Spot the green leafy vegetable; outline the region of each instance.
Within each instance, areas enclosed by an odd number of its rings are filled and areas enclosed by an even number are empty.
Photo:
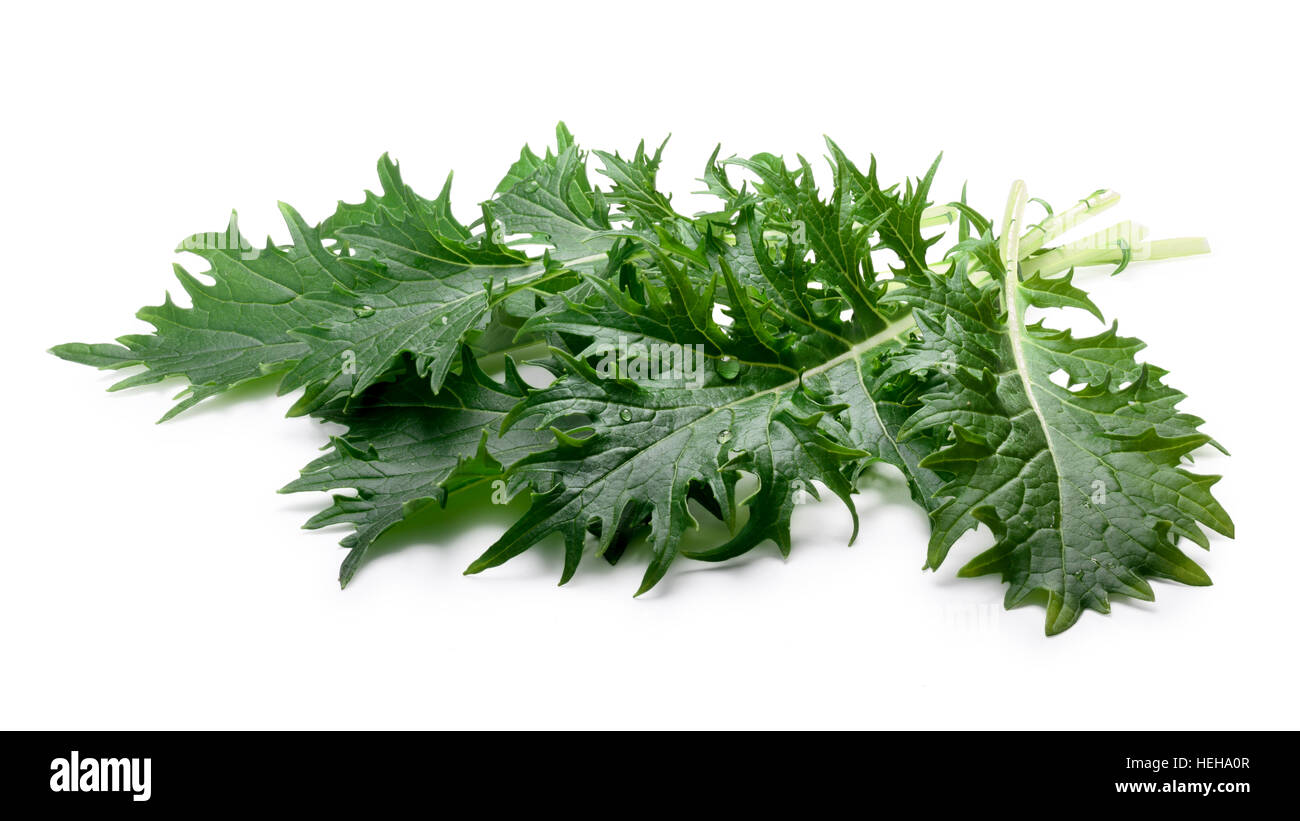
[[[260,376],[287,370],[308,352],[308,346],[292,332],[343,318],[352,311],[359,269],[323,247],[321,235],[288,206],[281,206],[294,243],[283,248],[272,245],[251,253],[233,217],[220,242],[208,242],[208,235],[198,235],[182,247],[207,260],[214,284],[206,285],[177,264],[174,272],[192,301],[190,309],[177,306],[169,296],[161,306],[143,308],[136,316],[156,326],[155,334],[123,336],[116,344],[62,344],[52,351],[62,358],[107,369],[143,365],[146,369],[115,384],[111,391],[153,383],[172,376],[184,377],[190,385],[163,419],[169,418],[205,399]]]
[[[331,439],[329,452],[304,468],[300,477],[282,489],[287,492],[355,489],[355,496],[334,495],[332,505],[307,522],[308,529],[343,523],[354,525],[356,531],[342,542],[350,551],[340,570],[340,583],[347,585],[375,538],[410,514],[430,503],[446,504],[448,495],[497,478],[502,467],[549,444],[550,435],[518,427],[501,436],[496,433],[504,416],[526,395],[528,388],[510,363],[504,383],[498,383],[482,371],[467,350],[462,373],[450,376],[436,394],[424,379],[402,378],[376,387],[358,402],[345,406],[340,401],[317,411],[321,418],[348,426],[347,433]],[[462,465],[471,455],[488,470],[470,478]]]
[[[881,184],[874,157],[864,171],[828,140],[831,185],[822,193],[802,156],[793,166],[771,154],[708,160],[702,182],[721,204],[701,214],[680,214],[656,182],[664,151],[594,152],[609,187],[593,186],[585,153],[561,123],[553,151],[523,150],[471,225],[453,216],[449,180],[434,200],[416,195],[387,156],[379,160],[380,189],[313,226],[282,205],[292,242],[253,249],[232,221],[224,234],[196,235],[181,246],[207,261],[211,285],[176,267],[191,307],[166,302],[138,314],[156,329],[107,344],[58,345],[57,356],[102,368],[143,367],[113,389],[180,377],[189,384],[164,419],[247,380],[278,373],[281,393],[301,392],[290,411],[345,427],[285,491],[335,491],[331,504],[305,526],[348,525],[340,583],[349,583],[379,536],[413,512],[489,482],[499,500],[528,492],[531,505],[466,572],[497,566],[555,534],[564,542],[563,584],[588,552],[616,562],[631,542],[645,538],[650,558],[638,595],[660,582],[676,557],[723,562],[771,541],[786,555],[797,504],[826,488],[849,506],[860,476],[884,464],[900,472],[933,525],[926,566],[937,569],[961,535],[984,523],[997,541],[958,575],[999,574],[1008,584],[1007,607],[1043,597],[1049,634],[1069,628],[1086,608],[1107,612],[1113,594],[1151,599],[1150,577],[1207,585],[1209,577],[1177,547],[1182,538],[1208,548],[1203,526],[1231,537],[1233,523],[1209,491],[1217,478],[1193,474],[1184,465],[1209,439],[1156,367],[1137,359],[1143,344],[1111,329],[1087,338],[1024,320],[1029,309],[1074,309],[1104,315],[1075,281],[1075,267],[1132,263],[1207,251],[1202,240],[1151,241],[1129,222],[1080,243],[1052,246],[1066,231],[1115,202],[1103,191],[1026,229],[1024,185],[1016,184],[999,234],[965,199],[938,207],[929,200],[939,162],[898,186]],[[689,548],[682,539],[701,513],[720,519],[731,535]],[[554,375],[548,385],[525,383],[515,361],[535,361]],[[935,252],[953,225],[957,236],[946,253]]]
[[[955,364],[940,390],[923,396],[923,407],[904,424],[902,434],[940,427],[953,431],[952,443],[926,457],[922,464],[955,476],[937,495],[945,500],[933,513],[934,528],[927,565],[937,568],[962,533],[982,522],[992,529],[998,542],[959,571],[966,577],[998,572],[1009,585],[1005,604],[1011,608],[1037,590],[1047,595],[1047,633],[1057,633],[1074,624],[1085,607],[1108,613],[1110,593],[1150,600],[1155,596],[1146,578],[1159,576],[1195,585],[1209,584],[1209,577],[1174,544],[1181,536],[1209,548],[1198,522],[1231,537],[1233,523],[1208,490],[1219,478],[1193,474],[1181,466],[1186,456],[1212,440],[1198,430],[1201,420],[1175,410],[1184,395],[1163,384],[1164,371],[1134,359],[1143,343],[1117,335],[1115,328],[1085,339],[1023,319],[1027,308],[1081,308],[1101,319],[1101,311],[1072,282],[1072,274],[1046,279],[1032,256],[1022,263],[1018,234],[1027,198],[1023,184],[1016,183],[1000,240],[989,231],[955,248],[957,264],[948,276],[925,274],[918,280],[926,295],[943,288],[947,308],[942,315],[916,310],[923,333],[910,358],[913,365]],[[993,274],[994,285],[982,288],[972,283],[968,270]],[[1063,372],[1070,388],[1051,381],[1052,373]]]

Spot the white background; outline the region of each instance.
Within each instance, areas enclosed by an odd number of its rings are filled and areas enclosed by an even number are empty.
[[[1295,367],[1296,15],[1283,3],[1133,4],[812,3],[773,4],[412,4],[138,6],[23,4],[0,25],[3,90],[3,428],[4,571],[0,589],[0,725],[7,728],[680,727],[1297,728]],[[953,199],[966,179],[977,208],[998,214],[1013,178],[1059,206],[1106,185],[1126,197],[1116,216],[1143,220],[1157,237],[1209,236],[1213,255],[1081,278],[1105,311],[1136,335],[1234,456],[1204,460],[1239,534],[1194,554],[1216,582],[1203,590],[1158,583],[1156,604],[1117,601],[1109,618],[1089,611],[1066,635],[1045,639],[1041,607],[1004,612],[996,579],[957,580],[955,570],[989,540],[976,533],[938,573],[921,572],[927,524],[896,488],[861,495],[862,538],[845,548],[850,518],[836,500],[799,510],[788,562],[770,545],[729,566],[678,563],[654,594],[632,600],[642,567],[586,563],[572,584],[558,589],[559,550],[540,550],[474,578],[460,572],[508,524],[508,511],[431,517],[392,536],[344,592],[335,583],[342,532],[298,530],[324,497],[275,495],[325,441],[320,425],[282,416],[294,399],[259,387],[154,426],[180,385],[105,395],[114,377],[45,354],[60,341],[102,341],[147,328],[132,313],[178,289],[170,273],[177,241],[195,231],[221,230],[234,206],[248,235],[288,238],[274,207],[281,198],[315,220],[374,184],[374,160],[389,150],[415,188],[431,196],[454,167],[459,214],[469,220],[526,141],[540,150],[562,118],[585,146],[625,150],[673,132],[660,180],[687,212],[709,151],[822,155],[825,132],[859,159],[874,151],[888,180],[919,173],[943,149],[937,200]]]

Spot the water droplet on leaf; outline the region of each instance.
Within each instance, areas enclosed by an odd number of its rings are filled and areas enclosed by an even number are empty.
[[[374,314],[375,310],[372,306],[366,305],[358,305],[353,309],[356,316],[361,318],[368,317]]]
[[[627,409],[620,410],[620,418],[625,422],[632,420],[632,415],[631,411]]]
[[[449,318],[446,316],[442,316],[440,320],[441,324],[446,326],[449,322]]]
[[[718,443],[726,443],[731,439],[732,435],[730,430],[725,429],[718,433],[717,438]]]
[[[733,379],[738,375],[740,368],[740,364],[733,358],[729,356],[724,356],[718,360],[717,371],[719,375],[726,379]]]

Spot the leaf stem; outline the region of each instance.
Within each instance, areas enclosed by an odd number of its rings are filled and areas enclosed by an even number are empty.
[[[1038,250],[1046,244],[1089,219],[1117,204],[1120,198],[1117,192],[1104,189],[1093,193],[1065,211],[1052,216],[1029,228],[1020,239],[1019,246],[1021,259]]]
[[[1201,238],[1176,238],[1171,239],[1141,242],[1127,248],[1122,243],[1122,239],[1113,241],[1108,247],[1094,248],[1079,248],[1063,247],[1024,261],[1022,268],[1025,275],[1030,276],[1036,273],[1049,276],[1077,267],[1105,265],[1117,265],[1124,262],[1126,254],[1130,261],[1157,260],[1210,253],[1208,240]]]

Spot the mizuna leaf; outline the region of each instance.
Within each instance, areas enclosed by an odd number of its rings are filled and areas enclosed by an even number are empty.
[[[430,233],[428,224],[412,214],[399,221],[380,210],[377,222],[355,226],[339,232],[351,248],[365,251],[362,261],[369,262],[358,276],[355,307],[348,315],[291,331],[291,335],[306,342],[308,351],[284,377],[281,392],[304,388],[304,396],[294,409],[306,412],[344,395],[360,396],[408,353],[413,359],[416,375],[428,379],[435,393],[459,357],[461,343],[470,332],[485,323],[494,304],[512,287],[535,284],[556,272],[494,242],[486,232],[471,240],[456,240]]]
[[[445,506],[449,494],[498,478],[503,467],[549,444],[550,435],[519,426],[501,435],[497,432],[504,417],[529,391],[508,359],[505,380],[501,384],[481,371],[467,351],[461,373],[450,375],[437,395],[432,392],[426,379],[410,377],[379,385],[348,406],[339,401],[317,411],[319,418],[349,426],[346,434],[331,439],[330,451],[304,468],[300,477],[283,488],[282,492],[321,491],[351,488],[355,495],[334,495],[332,504],[305,524],[310,529],[347,522],[356,529],[341,542],[349,551],[340,569],[339,583],[347,585],[377,537],[409,515],[432,502]],[[480,473],[465,480],[472,469]]]
[[[606,261],[613,242],[605,197],[586,180],[585,156],[562,123],[557,129],[557,152],[540,159],[527,148],[500,186],[499,195],[485,206],[484,232],[468,238],[443,234],[450,211],[407,196],[378,198],[364,210],[371,221],[336,229],[338,234],[361,259],[379,262],[379,268],[366,270],[360,285],[368,300],[355,314],[293,331],[294,335],[308,341],[310,350],[285,377],[281,390],[306,389],[296,410],[309,410],[339,395],[332,389],[349,367],[356,377],[349,381],[352,396],[358,396],[408,353],[419,376],[427,376],[435,393],[456,359],[461,342],[474,330],[483,326],[492,307],[524,288],[539,289],[558,279],[560,291],[574,282],[563,275],[575,270],[591,271]],[[617,169],[615,191],[634,182],[653,183],[653,172],[641,148],[633,165],[606,156],[606,162]],[[538,262],[502,244],[506,234],[522,234],[552,246],[555,255]]]
[[[520,157],[498,186],[496,197],[492,200],[490,214],[506,235],[522,234],[550,246],[558,259],[575,259],[602,255],[613,243],[613,238],[606,235],[611,229],[608,204],[603,193],[591,185],[587,178],[586,155],[577,145],[563,123],[557,125],[557,149],[554,154],[548,149],[544,157],[539,157],[526,145]]]
[[[385,153],[378,162],[378,174],[381,185],[381,193],[366,191],[362,203],[349,203],[339,200],[334,214],[321,224],[322,236],[337,238],[343,233],[360,226],[379,222],[382,215],[397,221],[412,219],[424,224],[426,233],[464,241],[471,239],[472,232],[457,220],[451,211],[450,201],[452,177],[449,173],[437,198],[426,200],[403,183],[397,164]]]
[[[770,537],[786,552],[789,548],[789,518],[797,488],[809,489],[811,480],[820,480],[847,502],[852,489],[842,472],[845,464],[868,455],[836,441],[822,421],[826,413],[841,409],[824,405],[799,387],[797,375],[775,367],[745,366],[745,375],[729,380],[718,371],[716,359],[702,368],[703,386],[644,388],[631,381],[604,379],[584,361],[570,358],[566,375],[519,406],[518,415],[545,430],[561,418],[580,415],[588,421],[583,427],[556,432],[554,448],[522,459],[511,472],[516,479],[528,482],[537,492],[533,505],[467,572],[476,572],[503,563],[552,533],[562,533],[565,543],[564,581],[571,577],[580,560],[587,529],[592,522],[609,535],[627,510],[650,510],[652,561],[638,594],[654,587],[678,552],[681,536],[693,519],[686,506],[692,483],[707,488],[713,498],[723,500],[724,517],[734,518],[734,474],[742,469],[755,473],[762,486],[747,503],[758,512],[723,550],[733,556]],[[597,549],[598,556],[608,545],[607,539]]]
[[[822,193],[802,156],[792,166],[773,154],[708,159],[702,182],[722,202],[718,209],[684,217],[655,183],[664,149],[596,153],[608,189],[591,184],[585,153],[560,123],[555,148],[540,155],[525,147],[471,226],[456,220],[450,205],[450,175],[436,199],[419,197],[386,156],[379,161],[380,188],[313,227],[284,205],[292,243],[255,250],[232,223],[224,234],[195,235],[182,246],[208,261],[211,286],[176,267],[192,307],[167,302],[138,314],[156,329],[108,344],[58,346],[60,357],[102,368],[144,366],[113,389],[182,376],[189,385],[167,417],[252,378],[276,373],[282,392],[302,389],[290,414],[308,413],[347,427],[286,491],[344,491],[306,525],[350,524],[340,581],[346,585],[377,538],[410,512],[487,482],[504,481],[505,498],[528,490],[532,505],[466,572],[494,567],[556,533],[566,545],[562,582],[572,577],[592,536],[597,554],[614,563],[633,539],[645,536],[652,556],[638,594],[655,586],[677,556],[721,562],[771,540],[787,554],[793,508],[822,484],[847,503],[861,474],[885,462],[899,469],[934,525],[926,565],[937,568],[960,536],[982,522],[994,530],[996,545],[962,569],[961,576],[997,572],[1008,584],[1008,607],[1044,595],[1049,634],[1067,629],[1087,607],[1105,612],[1114,593],[1150,598],[1152,576],[1204,585],[1209,579],[1177,546],[1181,538],[1208,545],[1202,526],[1231,535],[1233,524],[1209,491],[1216,480],[1184,469],[1194,450],[1211,442],[1157,368],[1136,359],[1143,345],[1111,328],[1089,337],[1023,320],[1027,309],[1101,311],[1075,281],[1074,268],[1203,253],[1204,240],[1149,241],[1143,228],[1126,222],[1073,244],[1052,246],[1064,232],[1118,200],[1106,190],[1024,228],[1024,186],[1016,186],[1001,234],[965,200],[938,207],[928,201],[937,165],[899,185],[881,185],[874,157],[864,173],[828,139],[831,185]],[[554,383],[534,390],[520,380],[510,357],[545,342]],[[691,502],[728,525],[728,536],[687,550],[682,537],[694,521]],[[941,230],[955,224],[958,242],[943,259],[929,259]],[[757,481],[748,499],[736,498],[746,476]],[[872,259],[882,251],[898,257],[891,269]],[[505,381],[486,376],[500,358]]]
[[[155,326],[155,334],[123,336],[118,345],[67,344],[52,349],[60,357],[105,369],[144,365],[146,370],[113,386],[114,391],[179,375],[191,384],[164,420],[204,399],[259,376],[281,372],[280,393],[305,389],[291,414],[304,414],[340,398],[358,396],[410,355],[417,375],[428,378],[434,392],[458,359],[461,343],[487,326],[494,308],[565,273],[561,267],[504,247],[486,230],[476,235],[456,220],[450,209],[450,177],[436,200],[425,200],[403,183],[397,165],[384,156],[378,164],[383,194],[368,193],[361,204],[342,203],[321,228],[312,228],[291,208],[281,205],[293,244],[256,250],[240,235],[233,218],[226,233],[191,236],[181,247],[208,260],[214,284],[206,285],[176,265],[176,273],[193,304],[186,309],[167,300],[162,306],[144,309],[137,315]],[[585,179],[580,156],[561,125],[562,151],[532,165],[533,176],[563,181],[569,202],[580,196]],[[613,238],[593,238],[587,263],[602,259]],[[609,225],[594,217],[596,230]]]
[[[167,299],[162,306],[142,309],[138,316],[156,326],[155,334],[123,336],[117,345],[61,345],[52,351],[63,358],[101,367],[145,366],[146,370],[113,386],[114,391],[180,375],[191,384],[164,420],[204,399],[259,376],[282,372],[281,393],[303,386],[307,393],[292,412],[303,413],[340,397],[359,394],[408,352],[417,356],[417,367],[437,384],[457,355],[461,335],[480,324],[491,305],[484,278],[526,272],[535,277],[543,267],[518,254],[491,246],[489,237],[474,238],[450,213],[449,182],[436,200],[424,200],[402,183],[398,167],[385,156],[378,165],[384,194],[368,194],[361,205],[342,204],[323,229],[312,228],[288,205],[281,206],[293,243],[256,250],[240,235],[233,217],[227,232],[192,236],[180,247],[207,260],[214,283],[206,286],[178,265],[175,272],[193,304],[185,309]],[[344,243],[336,250],[325,246],[330,238]]]
[[[528,484],[536,493],[532,507],[466,571],[473,573],[501,564],[556,532],[566,544],[562,584],[577,570],[589,529],[604,533],[595,550],[602,555],[618,522],[648,514],[651,561],[637,595],[656,585],[680,551],[681,537],[694,520],[686,502],[695,488],[719,503],[721,518],[734,526],[737,520],[736,483],[742,471],[755,475],[759,488],[745,501],[750,516],[725,543],[687,555],[713,561],[734,557],[770,539],[788,553],[790,520],[796,501],[820,481],[850,506],[851,481],[865,461],[880,458],[925,476],[918,498],[928,501],[939,482],[918,464],[923,454],[898,442],[887,425],[900,423],[906,407],[901,400],[877,407],[876,362],[899,346],[914,325],[907,311],[877,303],[865,229],[851,221],[854,194],[838,186],[828,203],[820,201],[810,182],[791,186],[787,208],[798,219],[818,220],[813,235],[819,261],[807,262],[805,251],[788,239],[768,247],[755,205],[741,207],[727,237],[713,236],[714,221],[702,236],[695,224],[666,210],[667,199],[644,188],[653,177],[647,173],[619,199],[635,210],[633,235],[653,254],[659,282],[632,272],[622,281],[592,278],[593,298],[536,315],[524,328],[585,337],[591,344],[576,356],[562,356],[568,370],[553,385],[530,395],[511,415],[507,424],[553,430],[556,446],[520,460],[509,472],[512,482]],[[832,297],[862,308],[860,316],[818,311],[812,303]],[[692,363],[666,379],[654,369],[665,361]],[[919,215],[886,214],[920,234]],[[714,320],[715,305],[724,302],[732,323],[725,329]],[[896,209],[924,195],[924,186],[887,206]],[[782,182],[789,176],[773,162],[764,167]],[[808,285],[820,276],[828,288],[816,295]],[[639,150],[634,163],[657,165]]]
[[[625,160],[617,153],[596,151],[604,165],[602,173],[614,182],[609,198],[620,206],[624,215],[645,223],[678,218],[670,203],[670,196],[660,193],[656,184],[656,175],[667,139],[650,155],[646,153],[644,142],[640,143],[631,160]]]
[[[962,568],[960,576],[999,574],[1009,585],[1005,604],[1015,606],[1037,591],[1047,597],[1047,634],[1059,633],[1076,622],[1084,608],[1108,613],[1111,593],[1153,599],[1147,579],[1158,576],[1195,585],[1210,584],[1207,574],[1175,546],[1179,537],[1209,547],[1200,524],[1231,537],[1234,524],[1209,491],[1219,477],[1195,475],[1182,466],[1189,454],[1212,440],[1198,430],[1202,420],[1175,410],[1184,396],[1163,383],[1164,371],[1133,358],[1143,343],[1108,332],[1084,339],[1023,320],[1027,308],[1081,307],[1100,314],[1068,278],[1045,280],[1038,274],[1022,278],[1018,242],[1026,191],[1016,184],[1000,242],[988,234],[957,246],[955,270],[945,276],[927,275],[922,282],[926,306],[915,311],[923,336],[911,354],[914,367],[932,367],[944,361],[952,365],[940,389],[923,397],[923,404],[902,431],[951,430],[950,444],[926,458],[921,465],[952,473],[953,479],[938,492],[946,501],[934,511],[928,566],[937,568],[961,534],[983,522],[995,532],[996,544]],[[993,279],[982,287],[974,284],[967,271],[982,270]],[[1063,369],[1073,389],[1054,384],[1051,375]],[[935,312],[935,294],[942,294],[944,312]]]
[[[233,215],[225,233],[193,236],[181,246],[208,261],[214,284],[204,284],[177,264],[174,271],[193,304],[188,309],[175,305],[169,295],[161,306],[143,308],[136,316],[155,326],[155,333],[124,336],[115,344],[64,344],[51,351],[64,359],[103,368],[120,368],[142,364],[146,369],[115,384],[111,391],[153,383],[177,375],[190,384],[162,419],[167,419],[210,396],[269,373],[282,372],[309,352],[309,346],[292,331],[352,315],[358,280],[367,264],[347,261],[324,247],[320,234],[288,206],[280,206],[294,243],[282,248],[270,244],[257,251],[240,235]]]

